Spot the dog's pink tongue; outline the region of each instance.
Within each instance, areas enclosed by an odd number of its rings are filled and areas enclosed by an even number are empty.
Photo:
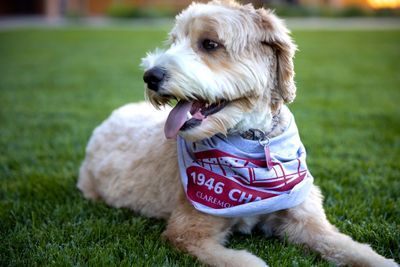
[[[180,100],[177,104],[170,112],[167,119],[164,127],[164,131],[166,138],[171,139],[176,138],[177,134],[178,134],[179,130],[186,121],[187,119],[187,114],[190,110],[192,106],[193,103],[188,101]]]

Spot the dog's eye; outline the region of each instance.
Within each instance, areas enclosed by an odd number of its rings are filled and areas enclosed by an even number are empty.
[[[201,42],[201,46],[204,50],[208,51],[212,51],[220,47],[220,44],[216,42],[209,39],[205,39]]]

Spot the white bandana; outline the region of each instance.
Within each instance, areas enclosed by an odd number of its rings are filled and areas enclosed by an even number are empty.
[[[306,168],[306,152],[299,136],[296,124],[292,115],[288,126],[282,134],[270,140],[269,147],[272,168],[268,169],[263,146],[257,141],[244,139],[239,135],[233,135],[223,136],[218,134],[210,138],[195,142],[189,142],[178,136],[177,142],[178,148],[178,156],[181,179],[188,199],[196,209],[202,212],[217,216],[232,217],[250,216],[260,214],[264,214],[293,207],[303,202],[307,196],[313,182],[313,178]]]

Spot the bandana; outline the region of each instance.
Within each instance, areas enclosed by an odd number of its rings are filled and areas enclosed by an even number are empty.
[[[177,142],[178,148],[178,158],[181,178],[187,198],[197,210],[211,215],[227,217],[237,217],[264,214],[293,207],[303,202],[307,196],[313,182],[313,178],[306,168],[306,151],[300,139],[293,115],[291,115],[290,121],[284,132],[280,135],[271,139],[268,146],[269,152],[268,158],[263,146],[258,141],[245,139],[239,135],[233,134],[225,136],[218,134],[210,138],[195,142],[189,142],[178,136]]]

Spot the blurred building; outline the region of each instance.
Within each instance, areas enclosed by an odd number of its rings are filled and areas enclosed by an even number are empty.
[[[105,14],[108,8],[114,5],[118,5],[131,6],[143,8],[149,7],[156,8],[167,8],[179,10],[183,8],[193,1],[190,0],[0,0],[0,15],[6,15],[10,16],[15,15],[45,15],[48,17],[57,17],[72,13],[89,16],[100,16]]]

